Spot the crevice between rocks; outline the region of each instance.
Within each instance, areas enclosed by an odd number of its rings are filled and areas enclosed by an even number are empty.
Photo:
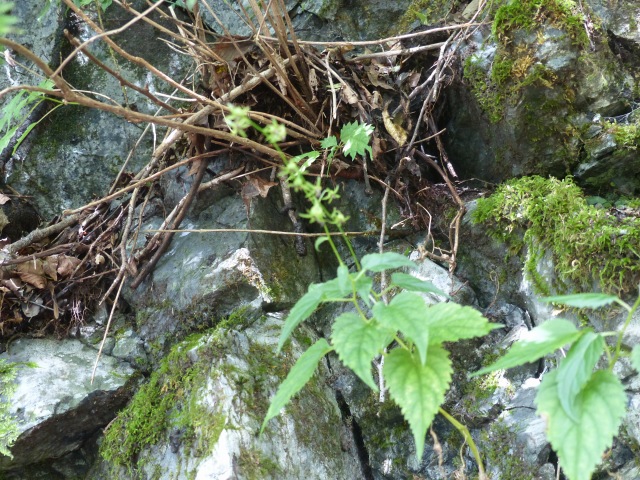
[[[349,406],[343,395],[339,390],[335,390],[336,400],[341,412],[344,424],[350,429],[358,457],[364,480],[374,480],[373,472],[369,460],[369,454],[365,446],[361,428],[351,413]]]

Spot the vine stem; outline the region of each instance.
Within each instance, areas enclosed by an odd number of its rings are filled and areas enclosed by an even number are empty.
[[[461,433],[472,452],[478,466],[479,474],[479,480],[488,480],[483,465],[481,456],[476,444],[467,427],[458,421],[441,407],[440,406],[439,413],[441,414]]]

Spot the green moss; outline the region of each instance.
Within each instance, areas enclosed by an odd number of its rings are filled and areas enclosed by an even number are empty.
[[[241,448],[238,460],[238,469],[241,476],[247,480],[263,480],[267,478],[281,478],[284,473],[278,464],[266,456],[261,451],[255,449]]]
[[[2,392],[2,398],[0,398],[0,455],[11,456],[9,450],[19,435],[17,423],[10,413],[10,405],[11,397],[15,391],[16,387],[14,381],[17,374],[17,364],[8,362],[4,359],[0,359],[0,392]]]
[[[486,430],[481,433],[480,444],[480,448],[486,459],[487,466],[499,469],[502,478],[506,479],[533,480],[535,477],[532,471],[533,466],[526,463],[523,458],[523,448],[517,445],[516,433],[504,422],[499,420],[495,422]]]
[[[577,44],[588,45],[588,40],[583,24],[584,16],[580,11],[577,3],[572,0],[511,0],[502,5],[496,12],[492,26],[492,32],[499,40],[506,41],[512,31],[520,29],[531,32],[545,22],[549,22],[556,27],[565,30]]]
[[[605,210],[588,204],[581,190],[570,177],[564,180],[532,176],[506,182],[489,198],[479,200],[473,216],[474,222],[488,224],[490,233],[518,252],[526,244],[530,257],[525,270],[541,293],[547,294],[549,286],[545,279],[536,276],[536,265],[546,249],[553,257],[558,280],[553,286],[557,291],[566,291],[567,286],[564,282],[570,281],[577,287],[589,291],[593,289],[592,280],[598,280],[603,291],[617,294],[635,289],[640,279],[640,219],[634,216],[619,218]]]
[[[221,322],[217,328],[203,333],[193,334],[175,346],[152,374],[148,382],[140,388],[127,407],[119,413],[106,432],[100,451],[103,458],[110,462],[114,470],[123,465],[132,471],[136,463],[138,455],[145,447],[155,444],[164,438],[169,427],[181,429],[184,433],[183,440],[191,440],[195,455],[204,454],[206,449],[216,442],[226,423],[226,417],[219,411],[211,411],[200,404],[195,394],[207,379],[212,358],[219,356],[217,336],[222,337],[229,327],[240,325],[243,312],[238,312]],[[198,360],[194,363],[186,356],[187,352],[200,346],[204,336],[212,336],[207,346],[198,350]],[[175,405],[182,405],[179,410]]]
[[[417,21],[425,25],[429,25],[434,24],[443,19],[451,9],[454,3],[452,0],[414,0],[408,7],[405,13],[395,24],[395,31],[398,33],[406,33],[412,24]]]
[[[638,122],[628,123],[630,124],[613,123],[605,122],[605,128],[613,135],[615,140],[618,145],[631,150],[636,150],[640,144],[640,127]]]

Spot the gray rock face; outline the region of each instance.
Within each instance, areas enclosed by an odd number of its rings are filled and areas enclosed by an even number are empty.
[[[282,316],[268,315],[252,323],[248,318],[235,317],[237,324],[231,328],[221,326],[209,333],[176,345],[160,368],[160,372],[175,372],[152,377],[151,385],[172,385],[179,390],[188,384],[189,389],[179,394],[164,414],[151,414],[158,425],[156,440],[140,446],[134,464],[138,466],[135,476],[115,462],[103,462],[97,465],[89,478],[153,479],[160,471],[163,478],[180,479],[187,478],[222,480],[234,478],[293,479],[303,478],[329,480],[340,478],[358,479],[363,478],[349,429],[344,423],[333,393],[327,386],[327,368],[323,366],[309,384],[281,415],[268,423],[262,436],[257,436],[270,399],[289,366],[300,354],[301,344],[295,340],[280,356],[275,353]],[[124,422],[116,423],[110,428],[127,429],[127,423],[139,423],[142,412],[126,410]],[[152,398],[152,387],[137,394]],[[114,448],[107,437],[107,448]]]
[[[612,180],[626,195],[635,193],[638,166],[620,144],[605,153],[602,146],[590,146],[586,133],[595,114],[610,117],[629,112],[633,107],[633,71],[623,62],[603,36],[594,33],[588,38],[557,19],[541,23],[529,28],[512,29],[501,32],[497,40],[487,29],[479,31],[462,46],[458,80],[445,93],[447,106],[444,121],[447,129],[446,148],[461,176],[498,183],[515,176],[538,174],[562,177],[574,172],[582,182],[596,188],[610,189]],[[609,10],[606,14],[613,19],[617,14]],[[617,23],[619,30],[629,29]],[[629,181],[629,168],[634,180]],[[554,18],[554,13],[548,13],[548,18]],[[593,21],[599,20],[595,14]]]
[[[96,351],[75,340],[19,339],[10,344],[10,353],[3,353],[0,357],[11,362],[33,362],[37,366],[21,368],[17,380],[17,390],[10,399],[11,413],[17,420],[20,436],[11,450],[14,458],[0,457],[0,472],[45,461],[51,461],[77,449],[101,428],[113,419],[117,411],[127,403],[137,383],[134,371],[129,365],[111,357],[103,356],[98,365],[93,383],[91,383],[92,365],[96,358]]]

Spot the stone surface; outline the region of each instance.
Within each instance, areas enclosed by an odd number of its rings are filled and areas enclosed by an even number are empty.
[[[187,368],[196,367],[200,378],[171,409],[168,421],[156,443],[144,445],[135,462],[139,467],[135,479],[155,479],[158,472],[162,472],[162,478],[224,480],[232,478],[295,479],[303,478],[329,480],[340,478],[358,479],[363,478],[356,450],[350,447],[352,434],[344,422],[332,390],[326,386],[328,369],[322,364],[318,373],[283,412],[280,416],[270,421],[261,437],[257,435],[270,398],[291,364],[300,355],[301,345],[295,341],[279,355],[275,352],[282,315],[268,315],[252,323],[240,325],[228,330],[221,327],[195,341],[174,347],[188,358]],[[94,469],[90,478],[133,478],[127,470],[104,461]],[[196,403],[198,410],[197,418],[180,420],[179,412],[189,412]],[[185,426],[195,429],[191,434],[185,434]],[[180,386],[180,378],[170,381]],[[288,366],[282,370],[280,363]]]
[[[17,379],[17,389],[11,399],[10,413],[17,419],[20,436],[11,450],[15,458],[0,457],[0,470],[8,470],[36,463],[53,460],[77,449],[101,428],[114,418],[116,412],[126,404],[136,386],[134,371],[129,365],[114,358],[103,355],[91,383],[93,364],[96,359],[96,351],[75,340],[19,339],[11,343],[9,353],[1,354],[0,358],[13,362],[33,362],[35,367],[21,367]]]

